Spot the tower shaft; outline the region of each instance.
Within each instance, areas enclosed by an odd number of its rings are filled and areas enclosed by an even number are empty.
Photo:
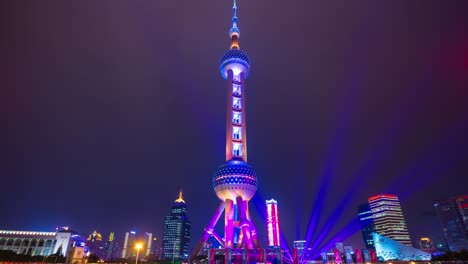
[[[227,104],[226,109],[227,116],[226,121],[226,161],[234,159],[240,159],[247,163],[247,135],[246,131],[245,90],[245,74],[242,72],[237,73],[230,69],[228,72]]]

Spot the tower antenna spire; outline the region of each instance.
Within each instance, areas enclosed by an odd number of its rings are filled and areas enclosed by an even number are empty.
[[[233,9],[232,26],[229,32],[229,34],[231,38],[231,49],[240,49],[238,41],[240,35],[240,31],[237,25],[237,1],[235,0],[233,0]]]

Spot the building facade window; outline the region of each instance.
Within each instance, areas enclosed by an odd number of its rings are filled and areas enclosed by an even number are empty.
[[[241,86],[239,85],[234,84],[233,87],[233,95],[240,96],[241,94]]]
[[[237,109],[241,109],[241,99],[239,98],[233,98],[233,107]]]
[[[240,143],[233,143],[233,155],[236,156],[242,156],[242,144]]]
[[[233,139],[241,140],[242,138],[242,131],[241,127],[239,127],[233,126]]]
[[[240,124],[242,123],[241,116],[241,112],[233,111],[233,118],[232,122],[236,124]]]
[[[29,245],[29,241],[30,240],[27,239],[23,240],[22,246],[28,247],[27,246]]]

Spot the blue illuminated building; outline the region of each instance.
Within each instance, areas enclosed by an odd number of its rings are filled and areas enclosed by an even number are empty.
[[[182,191],[180,190],[178,199],[176,199],[173,206],[172,205],[171,213],[167,215],[165,219],[163,239],[162,250],[162,259],[173,261],[188,260],[188,249],[190,238],[190,234],[191,224],[187,216],[187,210]]]
[[[468,250],[468,195],[460,195],[446,200],[435,202],[434,207],[438,216],[449,248],[452,251]]]
[[[362,234],[363,240],[367,249],[375,249],[374,246],[373,237],[372,233],[375,232],[374,225],[372,217],[372,212],[370,208],[368,203],[364,203],[366,204],[361,204],[358,208],[358,216],[361,230]]]
[[[406,245],[402,243],[376,233],[372,233],[374,241],[375,250],[380,261],[399,260],[403,261],[420,260],[431,260],[431,256],[430,254],[419,249],[414,248]]]
[[[358,216],[360,221],[363,238],[367,248],[372,249],[372,243],[370,233],[375,232],[386,237],[402,243],[411,247],[412,244],[402,209],[398,198],[396,195],[388,194],[379,194],[368,198],[367,208],[365,205],[360,206]]]

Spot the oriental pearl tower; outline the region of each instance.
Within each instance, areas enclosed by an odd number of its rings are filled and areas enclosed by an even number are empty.
[[[237,6],[234,0],[232,26],[229,32],[230,40],[230,49],[225,52],[220,61],[220,72],[222,77],[227,80],[226,131],[226,162],[217,169],[213,176],[213,187],[216,194],[221,201],[219,206],[209,223],[205,228],[202,238],[194,250],[192,257],[199,255],[211,234],[226,250],[235,248],[248,249],[260,248],[257,236],[257,231],[250,217],[248,206],[248,202],[254,195],[257,189],[257,177],[252,167],[247,164],[247,146],[245,96],[245,80],[249,74],[250,64],[247,54],[240,49],[239,43],[240,31],[237,25]],[[224,239],[214,231],[214,227],[224,212]]]

